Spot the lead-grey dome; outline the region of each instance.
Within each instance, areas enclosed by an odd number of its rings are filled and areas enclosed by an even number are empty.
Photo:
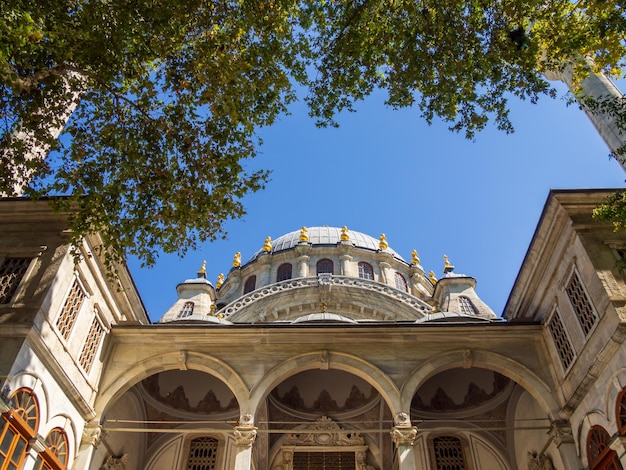
[[[320,245],[333,246],[341,241],[341,228],[335,227],[321,226],[323,227],[307,227],[308,235],[308,244],[313,245]],[[374,251],[379,251],[379,240],[369,235],[352,230],[348,230],[349,240],[354,246],[363,249]],[[272,241],[272,253],[288,250],[293,248],[299,244],[301,231],[297,230],[281,236]],[[391,248],[387,248],[386,251],[398,259],[406,262],[402,257]],[[251,261],[256,259],[263,250],[259,250],[252,256]]]

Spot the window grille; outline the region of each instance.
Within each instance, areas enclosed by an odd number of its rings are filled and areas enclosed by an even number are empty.
[[[178,315],[177,318],[183,318],[191,316],[193,314],[194,306],[195,306],[194,302],[188,301],[189,302],[185,302]]]
[[[79,311],[85,298],[85,295],[76,278],[75,278],[67,298],[66,299],[63,307],[56,323],[57,328],[65,340],[68,339],[72,328],[76,320]]]
[[[334,270],[334,268],[333,261],[329,259],[322,259],[317,262],[316,267],[316,273],[317,275],[322,274],[333,274]]]
[[[401,273],[397,272],[396,272],[394,277],[396,290],[397,289],[405,292],[409,292],[407,282],[403,275]]]
[[[299,451],[293,453],[293,470],[356,470],[356,465],[355,452],[313,452]]]
[[[292,278],[292,265],[289,263],[285,263],[280,266],[279,267],[277,273],[277,282],[287,280]]]
[[[0,266],[0,304],[6,304],[10,302],[29,266],[32,258],[16,258],[6,257]]]
[[[458,438],[450,436],[444,436],[433,439],[433,444],[435,459],[435,465],[437,470],[466,470],[466,463],[461,440]]]
[[[475,306],[473,304],[469,298],[465,296],[459,296],[458,299],[460,313],[467,315],[476,315],[477,313]]]
[[[94,317],[80,355],[79,362],[82,368],[87,372],[89,372],[93,363],[97,351],[104,331],[103,327],[97,317]]]
[[[257,276],[253,275],[246,280],[244,287],[244,292],[242,293],[246,294],[255,290],[256,286],[256,277]]]
[[[568,284],[565,289],[574,311],[585,336],[587,336],[595,324],[597,319],[597,316],[576,272],[574,272]]]
[[[358,272],[359,278],[372,280],[374,279],[374,275],[372,266],[368,263],[364,262],[359,262],[358,265]]]
[[[575,357],[575,353],[572,346],[560,316],[560,311],[555,310],[547,326],[551,335],[562,365],[563,369],[567,370]]]
[[[217,469],[217,452],[218,442],[216,439],[208,437],[203,437],[192,440],[190,446],[189,455],[187,463],[187,470],[213,470]]]

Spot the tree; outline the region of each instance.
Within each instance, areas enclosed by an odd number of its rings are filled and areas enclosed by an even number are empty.
[[[222,236],[224,220],[243,215],[242,196],[263,187],[269,175],[264,171],[246,172],[243,160],[254,156],[259,143],[255,133],[258,127],[271,124],[296,96],[296,85],[308,90],[306,100],[319,125],[335,125],[334,116],[381,87],[389,92],[387,103],[393,107],[417,106],[427,122],[440,117],[471,138],[492,119],[501,130],[512,132],[506,101],[512,96],[536,101],[541,94],[554,94],[542,73],[572,67],[575,82],[590,72],[621,73],[626,55],[626,20],[623,3],[616,0],[545,1],[533,0],[443,0],[275,0],[258,2],[194,0],[58,0],[54,2],[7,0],[0,7],[0,96],[2,113],[0,191],[12,194],[21,181],[30,181],[25,190],[32,197],[53,194],[71,195],[56,202],[61,209],[73,204],[77,210],[72,227],[75,238],[94,229],[102,232],[106,243],[124,254],[135,254],[151,265],[158,249],[183,253],[198,241]],[[32,158],[34,148],[54,149],[49,158]],[[66,136],[58,140],[51,130],[62,128]],[[76,108],[65,126],[71,108]]]

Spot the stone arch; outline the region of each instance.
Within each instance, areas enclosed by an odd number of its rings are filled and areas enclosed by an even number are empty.
[[[584,465],[588,466],[589,465],[587,453],[587,437],[590,431],[593,426],[600,426],[606,430],[610,435],[612,429],[616,426],[610,426],[607,416],[599,410],[595,410],[586,414],[580,421],[577,427],[577,431],[574,435],[579,454]]]
[[[295,356],[274,367],[252,388],[249,401],[245,410],[243,404],[240,403],[240,407],[243,411],[255,414],[263,399],[281,382],[287,378],[300,372],[313,369],[330,369],[341,370],[352,374],[364,380],[375,388],[389,407],[393,416],[402,411],[399,390],[393,381],[382,371],[372,364],[360,358],[348,354],[330,351],[319,351]]]
[[[522,364],[499,354],[487,351],[465,349],[453,351],[439,355],[419,366],[411,375],[402,387],[401,392],[401,404],[408,409],[415,393],[426,380],[436,374],[445,370],[460,367],[477,367],[495,371],[513,380],[527,390],[552,419],[558,419],[559,405],[553,397],[551,389],[531,370]]]
[[[609,423],[614,424],[617,428],[616,413],[615,415],[616,407],[616,401],[619,394],[626,386],[626,368],[621,368],[614,372],[606,382],[605,391],[605,395],[604,412]]]
[[[11,378],[10,387],[12,393],[20,388],[27,388],[31,390],[36,397],[39,411],[39,428],[41,428],[42,424],[48,421],[49,417],[49,395],[44,382],[40,377],[30,372],[22,371]]]
[[[80,444],[79,436],[78,436],[75,424],[68,415],[62,414],[57,414],[41,426],[39,433],[42,437],[46,438],[51,430],[55,428],[63,429],[66,435],[69,444],[68,447],[68,453],[67,462],[73,462],[79,448]]]
[[[102,392],[96,401],[94,408],[98,416],[101,416],[106,407],[131,387],[140,381],[157,373],[175,369],[184,370],[195,370],[207,373],[219,379],[231,390],[240,406],[248,401],[249,393],[248,389],[240,375],[227,363],[214,357],[202,353],[190,352],[183,353],[179,351],[168,353],[148,358],[125,369],[121,366],[116,374],[110,373],[104,376],[102,382]]]

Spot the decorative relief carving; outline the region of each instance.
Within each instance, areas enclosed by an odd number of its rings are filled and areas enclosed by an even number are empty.
[[[245,413],[240,415],[239,424],[241,426],[253,426],[254,424],[254,418],[252,414],[250,413]]]
[[[84,428],[82,437],[81,441],[81,445],[91,445],[97,447],[100,443],[103,432],[101,425],[97,424],[88,423]]]
[[[396,426],[410,426],[410,416],[408,413],[402,412],[398,412],[394,418],[394,422]]]
[[[109,455],[103,464],[100,470],[125,470],[128,462],[128,454],[125,454],[121,456],[115,456]]]
[[[364,438],[358,433],[344,430],[335,422],[329,417],[323,416],[315,422],[310,424],[304,431],[287,435],[284,441],[284,445],[307,446],[313,445],[332,446],[347,446],[364,445]]]
[[[423,301],[404,292],[387,285],[381,284],[375,281],[344,276],[336,276],[328,274],[321,274],[315,277],[286,280],[254,291],[238,299],[226,307],[222,312],[225,318],[227,318],[253,303],[282,291],[303,288],[323,286],[330,288],[330,286],[346,286],[360,288],[366,290],[375,292],[389,296],[417,310],[424,315],[431,313],[432,308]]]
[[[253,426],[238,426],[234,428],[235,443],[237,446],[241,446],[250,447],[254,442],[256,438],[257,434],[257,428]]]
[[[535,452],[528,452],[528,470],[555,470],[551,460],[549,456],[542,454],[538,454]]]
[[[557,447],[564,443],[573,443],[574,441],[570,424],[567,420],[556,420],[551,423],[549,432],[554,442]]]
[[[393,441],[396,447],[403,446],[413,446],[415,439],[417,435],[417,427],[404,427],[394,426],[390,433]]]

